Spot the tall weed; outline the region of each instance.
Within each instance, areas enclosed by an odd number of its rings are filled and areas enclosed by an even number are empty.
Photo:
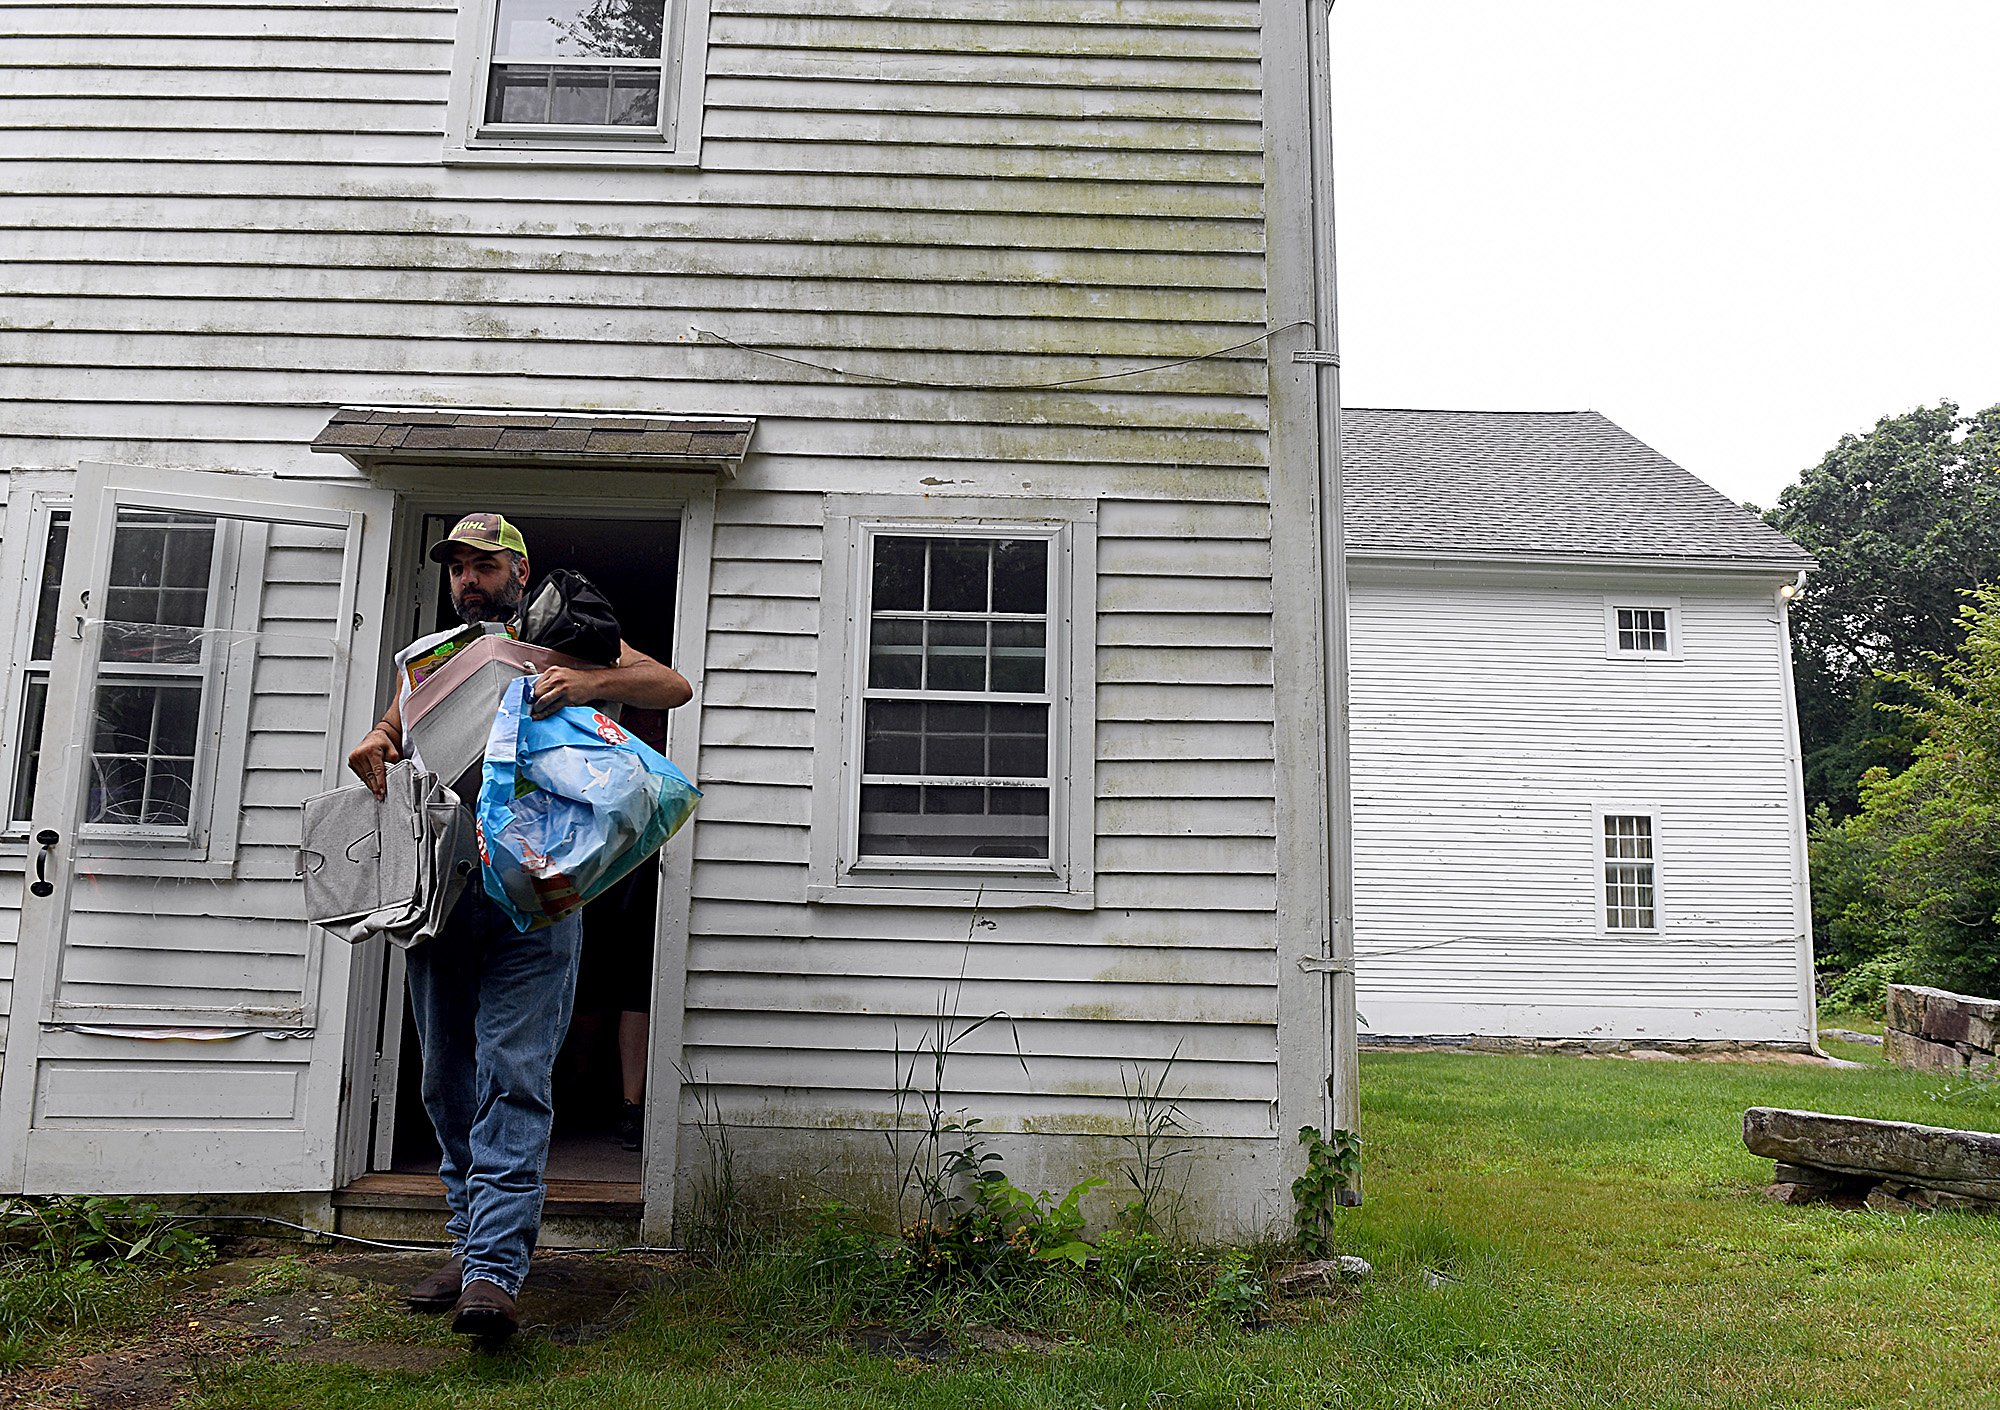
[[[11,1367],[28,1358],[36,1341],[62,1329],[104,1325],[127,1318],[145,1306],[144,1289],[161,1274],[204,1266],[214,1258],[209,1242],[154,1205],[111,1196],[67,1196],[51,1198],[17,1198],[0,1205],[0,1367]]]

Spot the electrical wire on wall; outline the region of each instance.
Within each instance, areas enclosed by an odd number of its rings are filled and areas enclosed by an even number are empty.
[[[699,340],[705,339],[741,351],[838,377],[863,380],[879,386],[934,390],[997,391],[1051,390],[1100,383],[1188,366],[1248,349],[1290,329],[1310,325],[1310,320],[1302,319],[1268,328],[1253,338],[1191,356],[1155,362],[1116,371],[1048,381],[1012,383],[914,379],[854,370],[777,351],[769,347],[743,342],[692,324],[689,331]]]

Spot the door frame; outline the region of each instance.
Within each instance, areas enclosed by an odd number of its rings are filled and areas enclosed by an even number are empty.
[[[467,493],[465,466],[397,467],[374,476],[375,484],[396,494],[381,648],[368,705],[378,707],[393,675],[393,655],[410,637],[427,590],[434,591],[421,540],[427,515],[455,517],[474,505],[524,517],[677,520],[680,528],[673,635],[675,663],[694,691],[689,703],[667,714],[667,753],[690,778],[699,780],[701,715],[717,483],[712,473],[624,472],[555,468],[479,468],[477,490]],[[664,851],[656,921],[642,1164],[642,1242],[665,1243],[671,1234],[675,1206],[693,838],[698,812]],[[369,1172],[377,1139],[377,1102],[394,1103],[393,1090],[377,1090],[400,1057],[401,1011],[389,1012],[385,987],[390,980],[388,947],[369,945],[358,948],[349,997],[345,1070],[350,1077],[339,1137],[336,1188]]]

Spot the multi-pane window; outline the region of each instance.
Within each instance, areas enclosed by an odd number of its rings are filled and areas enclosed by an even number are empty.
[[[657,129],[661,123],[664,42],[670,16],[670,0],[496,0],[491,66],[487,76],[484,119],[487,124],[572,128]]]
[[[1617,649],[1622,652],[1666,654],[1672,651],[1669,636],[1669,608],[1661,607],[1619,606],[1615,608]]]
[[[26,826],[32,816],[37,773],[41,757],[44,722],[61,584],[69,536],[70,515],[66,509],[50,512],[33,606],[34,616],[29,648],[22,672],[22,692],[8,820],[14,827]]]
[[[97,826],[179,830],[188,827],[193,817],[196,767],[212,648],[208,630],[216,555],[217,523],[210,517],[128,508],[118,511],[102,621],[100,654],[88,732],[89,783],[82,820]]]
[[[1052,723],[1056,685],[1051,655],[1053,556],[1049,538],[945,537],[879,532],[870,537],[857,852],[862,858],[1021,859],[1048,861],[1051,856]]]
[[[1608,929],[1656,930],[1655,865],[1653,819],[1646,815],[1608,815],[1603,816],[1603,869],[1606,925]]]

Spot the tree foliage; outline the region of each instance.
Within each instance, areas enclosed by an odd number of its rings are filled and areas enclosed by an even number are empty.
[[[1910,759],[1915,727],[1911,717],[1878,709],[1914,703],[1905,685],[1878,673],[1906,673],[1957,643],[1959,613],[1965,591],[2000,578],[2000,405],[1969,416],[1947,401],[1883,419],[1866,435],[1848,435],[1784,494],[1766,519],[1814,554],[1821,565],[1792,605],[1794,660],[1808,801],[1843,816],[1855,807],[1860,779],[1873,766],[1900,767]]]
[[[1878,766],[1862,776],[1859,811],[1841,821],[1822,808],[1815,821],[1812,844],[1815,917],[1821,967],[1842,972],[1872,961],[1885,971],[1898,967],[1922,982],[1980,993],[2000,993],[2000,585],[1979,589],[1960,613],[1965,636],[1957,654],[1932,656],[1930,672],[1904,672],[1891,677],[1911,698],[1898,709],[1920,728],[1910,767],[1895,775]]]
[[[577,46],[582,54],[600,57],[652,58],[660,56],[666,16],[665,0],[590,0],[573,19],[554,21],[563,38]]]

